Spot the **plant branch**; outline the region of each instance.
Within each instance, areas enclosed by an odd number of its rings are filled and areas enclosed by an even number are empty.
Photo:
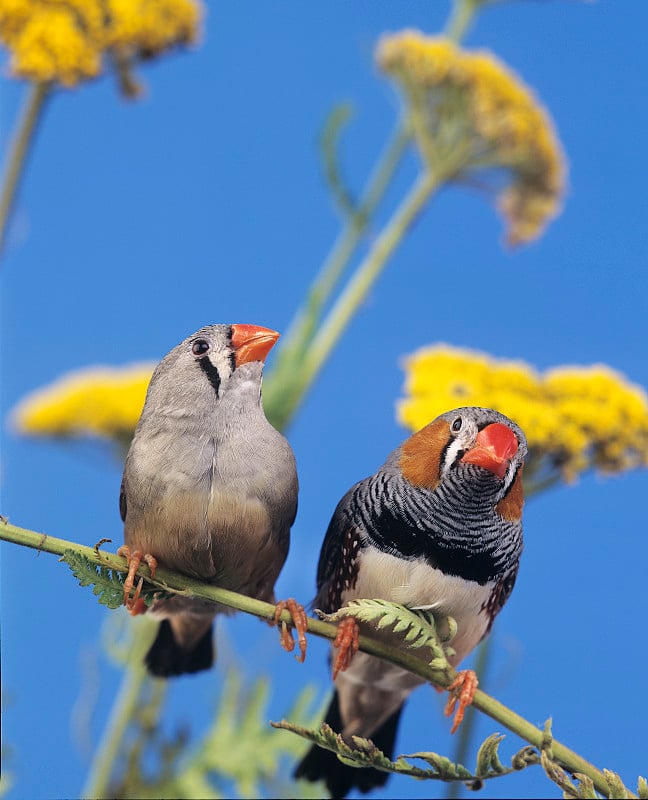
[[[455,43],[459,43],[465,36],[479,8],[486,0],[453,0],[453,10],[444,31],[445,35]]]
[[[319,310],[329,298],[367,227],[398,167],[411,137],[407,124],[401,119],[398,123],[383,152],[377,162],[355,213],[347,218],[347,223],[335,242],[314,282],[306,302],[307,309],[314,305]],[[302,337],[303,313],[298,313],[285,336],[286,344]]]
[[[26,98],[20,119],[9,149],[0,195],[0,256],[5,244],[10,217],[30,146],[32,142],[43,107],[50,90],[50,83],[36,82],[31,85]]]
[[[429,172],[421,174],[408,194],[399,206],[346,286],[323,322],[305,356],[299,371],[299,385],[297,394],[292,398],[293,403],[298,403],[312,383],[332,350],[392,254],[407,232],[414,223],[439,184],[436,176]]]
[[[264,377],[264,407],[269,420],[280,430],[284,430],[292,417],[307,386],[295,380],[301,362],[314,336],[321,319],[322,309],[329,299],[368,227],[372,217],[392,180],[411,138],[409,127],[405,121],[399,120],[394,131],[374,168],[355,213],[347,217],[346,224],[334,243],[320,271],[314,281],[304,304],[296,313],[280,343],[274,368]]]
[[[148,567],[143,566],[137,571],[150,584],[164,590],[210,600],[264,619],[274,619],[275,606],[240,594],[200,582],[163,568],[158,568],[155,579],[151,579]],[[0,539],[41,551],[62,555],[69,550],[84,555],[93,563],[123,572],[127,571],[126,560],[110,553],[15,526],[5,520],[0,525]],[[448,688],[456,673],[451,669],[442,672],[431,667],[407,650],[385,644],[365,635],[360,635],[360,649],[364,652],[382,658],[442,688]],[[534,746],[542,748],[545,741],[543,731],[492,697],[477,689],[472,705]],[[598,791],[608,798],[611,791],[603,772],[554,738],[552,742],[553,758],[570,773],[581,773],[589,777]],[[337,633],[337,626],[309,617],[308,632],[321,637],[334,639]],[[289,612],[285,610],[279,619],[291,623]]]

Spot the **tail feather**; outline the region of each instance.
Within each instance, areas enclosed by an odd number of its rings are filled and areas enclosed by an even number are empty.
[[[191,649],[182,648],[175,639],[171,625],[168,619],[163,619],[160,624],[156,638],[145,658],[145,664],[151,675],[158,677],[169,677],[198,672],[209,669],[214,664],[214,650],[211,626]]]
[[[294,776],[313,782],[324,780],[332,800],[344,798],[355,787],[363,794],[386,784],[390,774],[373,768],[356,768],[345,765],[337,758],[336,754],[314,744],[296,768]],[[384,722],[382,726],[369,737],[388,759],[392,759],[397,729],[403,706],[401,706]],[[332,699],[324,720],[334,731],[341,732],[343,725],[340,714],[337,690]]]

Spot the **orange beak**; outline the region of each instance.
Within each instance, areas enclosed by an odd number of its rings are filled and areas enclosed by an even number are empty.
[[[235,352],[236,368],[248,362],[257,361],[264,362],[269,352],[280,336],[278,332],[264,327],[246,324],[233,324],[231,341]]]
[[[509,461],[516,453],[518,449],[518,444],[516,436],[508,426],[500,423],[492,423],[479,432],[474,446],[466,452],[461,461],[465,463],[471,463],[485,468],[501,479],[505,476]]]

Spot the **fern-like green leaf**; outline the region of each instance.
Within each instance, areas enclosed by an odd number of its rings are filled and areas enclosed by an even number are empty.
[[[578,789],[579,793],[579,797],[585,800],[599,800],[600,796],[596,791],[593,781],[589,776],[579,773],[574,773],[573,777],[577,779],[579,783]]]
[[[111,569],[107,567],[95,564],[84,555],[68,548],[61,558],[69,567],[81,586],[91,586],[94,595],[96,595],[100,604],[112,609],[120,608],[124,601],[124,576],[120,571]],[[141,595],[147,606],[151,604],[158,590],[145,588]]]
[[[432,653],[430,664],[434,669],[443,670],[448,667],[447,657],[455,653],[447,644],[456,633],[456,622],[450,617],[436,617],[428,610],[414,610],[402,605],[378,599],[357,599],[332,614],[326,614],[318,610],[319,616],[326,621],[335,623],[346,617],[353,617],[360,621],[374,625],[378,629],[392,628],[393,632],[401,635],[408,648],[417,649],[427,647]]]
[[[619,775],[611,770],[603,769],[604,774],[610,791],[609,796],[610,800],[625,800],[630,797],[630,793],[623,783]]]
[[[578,787],[570,781],[566,773],[549,755],[548,749],[546,748],[541,750],[541,763],[547,777],[553,782],[558,785],[563,792],[563,796],[567,798],[578,798],[581,796]]]
[[[117,608],[123,604],[124,599],[123,578],[122,574],[106,567],[93,564],[87,557],[72,550],[66,550],[61,559],[66,562],[81,586],[91,586],[94,594],[97,596],[99,603],[113,609]]]
[[[476,775],[481,778],[488,777],[490,773],[495,773],[499,774],[507,770],[499,759],[498,750],[500,744],[505,737],[499,734],[491,734],[482,744],[479,749],[477,757]]]
[[[602,796],[597,793],[593,780],[589,776],[576,772],[571,776],[578,781],[578,786],[572,782],[563,768],[553,759],[552,744],[551,718],[545,723],[541,748],[541,763],[548,778],[560,787],[565,798],[581,798],[585,800],[597,800]],[[603,794],[612,800],[625,800],[634,796],[623,783],[619,775],[611,770],[603,769],[603,773],[609,790]],[[638,783],[638,797],[648,799],[648,785],[644,779],[640,777]]]
[[[645,777],[640,776],[638,780],[638,789],[637,793],[640,800],[648,800],[648,782]]]
[[[289,731],[335,753],[344,764],[355,767],[369,767],[422,779],[479,783],[484,780],[508,774],[530,765],[540,763],[540,755],[534,750],[535,758],[531,758],[529,746],[513,756],[512,767],[504,767],[498,756],[498,747],[504,737],[498,734],[491,735],[481,747],[477,767],[473,774],[461,764],[454,763],[447,757],[431,752],[421,752],[400,756],[392,762],[370,739],[353,736],[351,745],[340,734],[336,733],[324,722],[319,729],[310,729],[283,720],[279,722],[270,722],[273,727]],[[409,762],[413,759],[425,761],[430,768],[424,768]]]

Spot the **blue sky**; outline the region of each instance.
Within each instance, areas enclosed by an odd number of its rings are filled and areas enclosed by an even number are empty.
[[[398,97],[372,63],[373,48],[380,34],[412,26],[433,33],[442,27],[449,5],[441,0],[361,0],[269,3],[224,0],[210,7],[202,46],[141,69],[148,94],[135,105],[121,101],[110,78],[55,96],[48,106],[18,202],[2,271],[2,414],[29,391],[81,366],[157,359],[203,324],[240,321],[285,329],[341,225],[323,179],[316,141],[328,111],[342,100],[356,109],[341,148],[348,183],[359,188],[395,122]],[[395,421],[394,406],[404,381],[399,359],[422,345],[441,341],[527,361],[541,369],[560,364],[606,363],[648,387],[645,181],[647,170],[648,8],[641,3],[561,2],[507,2],[485,10],[465,44],[491,48],[526,80],[552,113],[571,167],[564,212],[538,243],[512,252],[502,248],[502,223],[484,197],[455,187],[440,194],[390,264],[322,373],[289,431],[301,477],[300,507],[289,557],[277,586],[278,595],[312,598],[319,545],[336,501],[352,483],[372,472],[407,434]],[[482,686],[537,725],[553,715],[555,736],[599,766],[618,770],[632,789],[646,766],[645,718],[648,690],[639,677],[647,658],[645,568],[648,555],[645,471],[607,479],[592,475],[530,501],[525,514],[526,547],[516,589],[494,628],[493,666]],[[99,633],[108,615],[53,557],[2,545],[3,730],[16,783],[10,797],[77,797],[88,765],[71,733],[70,714],[80,689],[82,653],[99,651]],[[91,545],[104,535],[121,542],[117,501],[122,466],[106,449],[90,444],[65,445],[16,437],[4,423],[1,511],[16,524]],[[240,615],[223,622],[221,632],[233,642],[248,677],[269,673],[275,687],[269,716],[281,717],[298,687],[310,681],[327,688],[326,644],[314,640],[303,667],[278,649],[273,631]],[[421,687],[403,717],[396,752],[430,749],[450,755],[453,747],[437,693]],[[187,721],[199,733],[223,675],[216,671],[177,681],[172,690],[169,719]],[[485,787],[483,797],[546,796],[553,791],[538,768]],[[96,744],[118,687],[119,672],[101,656],[91,733]],[[4,147],[25,87],[3,79],[0,125]],[[442,796],[443,788],[400,778],[374,796]],[[414,161],[406,165],[383,209],[388,214],[413,179]],[[476,733],[481,740],[499,727],[481,716]],[[512,734],[503,747],[507,755],[521,746]]]

